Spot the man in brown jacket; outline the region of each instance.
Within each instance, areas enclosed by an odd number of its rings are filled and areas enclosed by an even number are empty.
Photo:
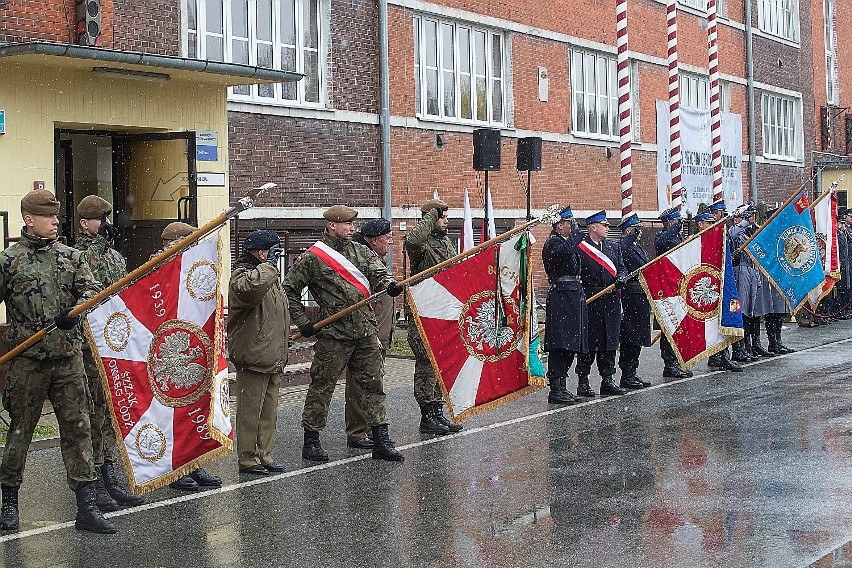
[[[372,441],[368,436],[369,428],[364,412],[357,403],[358,398],[356,394],[357,386],[349,380],[348,373],[345,390],[345,416],[347,444],[350,448],[361,449],[372,449],[374,445]],[[380,218],[368,221],[362,226],[360,231],[353,235],[352,240],[367,246],[384,261],[393,241],[390,221]],[[377,334],[381,345],[383,358],[393,343],[394,323],[394,298],[386,295],[371,304],[377,320],[378,330]]]
[[[244,251],[235,264],[229,286],[227,329],[229,358],[236,368],[237,395],[236,428],[239,471],[246,474],[261,475],[284,471],[283,467],[274,463],[270,457],[277,421],[277,404],[282,372],[287,361],[290,321],[288,301],[282,287],[278,266],[281,249],[279,236],[272,230],[256,230],[249,234],[244,243]]]

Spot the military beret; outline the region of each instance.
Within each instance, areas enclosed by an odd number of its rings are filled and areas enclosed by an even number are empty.
[[[269,230],[254,230],[245,239],[243,248],[246,250],[267,250],[276,245],[280,245],[281,241],[279,236],[275,231]]]
[[[381,218],[377,219],[374,219],[367,222],[363,225],[360,232],[363,236],[371,238],[381,236],[391,232],[391,224],[388,220]]]
[[[350,222],[357,218],[358,213],[355,209],[342,205],[333,205],[322,214],[327,221],[338,223]]]
[[[112,212],[112,205],[104,199],[95,195],[90,195],[81,200],[76,209],[77,215],[80,219],[96,219],[101,217],[104,213],[109,214]]]
[[[680,212],[677,207],[672,207],[665,210],[660,214],[659,219],[664,222],[675,220],[680,218],[681,216]]]
[[[438,199],[430,199],[422,205],[421,210],[422,213],[428,213],[433,209],[437,209],[445,211],[449,208],[448,204],[442,200]]]
[[[60,203],[56,199],[52,192],[48,190],[35,190],[27,193],[21,200],[21,210],[35,215],[54,215],[58,214],[60,207]]]
[[[190,234],[196,230],[196,228],[186,223],[180,222],[172,222],[164,228],[161,237],[163,240],[170,241],[184,237]]]

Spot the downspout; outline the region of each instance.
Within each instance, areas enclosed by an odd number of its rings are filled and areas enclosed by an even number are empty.
[[[381,162],[382,178],[381,182],[382,190],[382,215],[385,219],[392,220],[391,187],[391,156],[389,94],[389,66],[388,43],[388,5],[387,0],[378,0],[379,16],[380,83],[380,105],[381,145],[382,151]],[[393,266],[392,247],[387,254],[387,262],[389,266]]]
[[[749,171],[750,194],[752,202],[757,203],[756,140],[755,96],[754,77],[753,50],[752,17],[752,4],[751,0],[745,0],[746,57],[747,71],[747,99],[748,125],[749,159],[750,166]]]

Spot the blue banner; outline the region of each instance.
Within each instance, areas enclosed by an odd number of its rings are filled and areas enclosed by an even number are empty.
[[[743,329],[743,324],[742,315],[738,298],[738,291],[732,263],[732,253],[727,236],[724,240],[725,244],[724,273],[724,279],[721,308],[720,328],[724,331],[734,328]]]
[[[754,260],[786,300],[792,312],[796,311],[812,290],[821,286],[824,280],[824,270],[815,233],[806,192],[803,190],[769,220],[746,247],[746,251]]]

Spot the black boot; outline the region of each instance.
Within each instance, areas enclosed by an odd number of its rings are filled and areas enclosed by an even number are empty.
[[[434,414],[433,406],[430,402],[421,407],[421,421],[419,427],[421,433],[440,435],[446,435],[450,433],[450,431],[448,427],[437,420]]]
[[[723,369],[727,371],[734,372],[742,372],[743,368],[736,362],[731,359],[727,348],[720,353],[720,359]]]
[[[387,424],[382,424],[372,427],[374,446],[372,454],[372,459],[380,459],[390,461],[404,461],[404,456],[396,450],[392,442],[389,437]]]
[[[638,378],[634,372],[627,371],[623,371],[619,386],[623,389],[641,389],[646,387],[647,385]]]
[[[781,340],[781,334],[783,326],[783,315],[775,315],[773,318],[773,326],[774,342],[775,348],[774,352],[778,354],[786,354],[795,352],[795,350],[784,345]],[[770,347],[769,351],[773,351]]]
[[[133,494],[128,491],[118,482],[114,468],[114,464],[110,462],[106,462],[100,469],[100,474],[106,489],[110,496],[120,505],[136,506],[141,505],[144,501],[142,497]]]
[[[752,349],[750,329],[746,328],[743,339],[741,340],[743,344],[743,348],[745,356],[749,358],[751,362],[758,360],[760,358],[756,355],[755,355]]]
[[[439,402],[434,402],[432,405],[432,415],[434,420],[447,427],[450,433],[456,433],[463,430],[463,426],[460,424],[456,424],[450,421],[443,413],[443,403]]]
[[[19,488],[17,487],[2,485],[0,489],[2,492],[2,507],[0,507],[0,530],[15,530],[19,528],[18,492]]]
[[[737,362],[746,363],[753,361],[745,352],[744,342],[742,339],[733,343],[732,349],[733,353],[733,360]]]
[[[110,494],[107,490],[99,469],[96,469],[96,481],[94,482],[95,492],[95,499],[98,509],[102,512],[113,512],[119,510],[120,508],[117,502]]]
[[[711,355],[708,359],[707,363],[709,368],[713,370],[722,370],[724,367],[720,352],[715,354]]]
[[[117,532],[117,527],[108,520],[104,518],[96,503],[96,482],[91,482],[84,485],[79,489],[75,490],[77,505],[77,513],[75,525],[75,529],[89,531],[101,534],[113,534]]]
[[[776,319],[774,315],[768,315],[764,317],[768,345],[767,346],[768,351],[774,354],[782,354],[778,347],[775,332],[775,327]]]
[[[306,429],[304,432],[304,443],[302,453],[303,459],[319,462],[325,462],[329,461],[329,457],[327,453],[321,446],[318,432],[311,431]]]
[[[751,344],[753,353],[758,356],[763,357],[773,357],[776,355],[768,351],[761,346],[760,341],[760,320],[756,318],[756,322],[752,329]]]
[[[202,468],[199,468],[188,475],[201,487],[221,487],[222,481],[220,477],[211,474]]]
[[[593,397],[597,395],[590,387],[589,383],[588,376],[578,376],[578,382],[577,395],[581,397]]]
[[[600,396],[623,395],[627,393],[627,391],[615,385],[614,381],[612,376],[602,377],[602,380],[600,390]]]

